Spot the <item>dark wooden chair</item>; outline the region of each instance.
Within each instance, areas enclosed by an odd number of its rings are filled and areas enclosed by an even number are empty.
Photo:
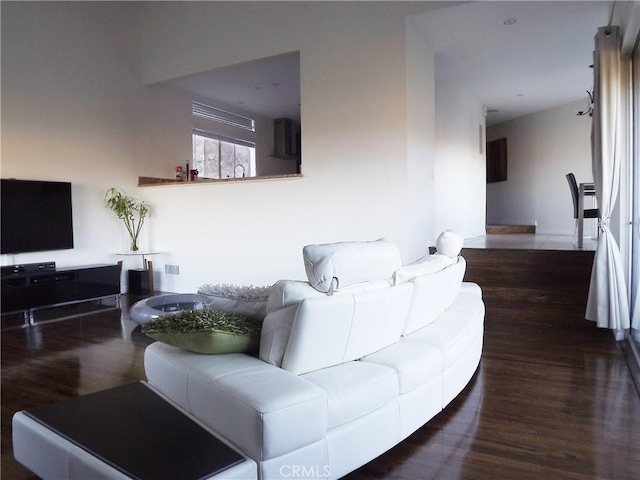
[[[583,239],[584,219],[591,219],[600,218],[600,213],[598,208],[587,209],[581,208],[582,203],[580,196],[580,191],[574,174],[569,172],[566,176],[571,193],[573,203],[574,219],[576,219],[578,242],[578,248],[582,248],[583,244]],[[585,191],[584,195],[595,196],[595,190],[590,190],[587,192]]]

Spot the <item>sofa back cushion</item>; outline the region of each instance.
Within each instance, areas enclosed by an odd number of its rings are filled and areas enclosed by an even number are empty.
[[[358,359],[379,350],[396,342],[400,339],[412,300],[414,287],[412,283],[406,283],[394,287],[306,299],[299,304],[292,322],[280,367],[297,375]],[[266,361],[266,347],[263,355],[263,346],[261,342],[261,358]],[[283,350],[272,344],[271,353]],[[271,357],[271,363],[277,362],[277,358]]]
[[[395,244],[382,239],[368,242],[346,242],[307,246],[302,250],[309,282],[281,280],[272,286],[267,304],[267,315],[263,323],[260,345],[260,359],[298,374],[356,359],[398,341],[401,335],[412,298],[413,285],[408,283],[399,288],[392,286],[394,272],[402,265],[399,250]]]
[[[266,312],[267,314],[292,305],[297,305],[307,298],[324,297],[329,295],[329,293],[320,292],[312,287],[308,282],[295,280],[279,280],[271,287],[270,294],[266,303]],[[379,289],[388,288],[391,283],[387,280],[382,280],[359,283],[350,287],[341,289],[334,292],[335,295],[348,294]]]
[[[457,296],[466,270],[466,260],[460,256],[456,262],[436,272],[416,276],[408,281],[414,286],[413,298],[403,331],[403,335],[407,335],[431,323],[451,305]]]
[[[457,262],[457,257],[453,258],[439,254],[432,254],[424,257],[410,264],[403,266],[394,273],[394,284],[410,281],[419,276],[431,274],[438,272]]]
[[[398,247],[394,244],[384,239],[366,242],[345,242],[317,245],[308,245],[303,248],[304,263],[309,283],[313,288],[321,292],[330,293],[359,284],[369,282],[384,281],[391,282],[393,273],[401,266],[401,259]]]
[[[278,280],[271,288],[269,296],[267,300],[266,309],[266,313],[268,314],[289,306],[298,304],[307,298],[326,296],[326,294],[318,291],[312,287],[308,282],[296,280]]]
[[[265,361],[281,368],[282,361],[297,312],[298,305],[305,300],[312,298],[325,298],[331,296],[327,293],[319,292],[310,286],[308,282],[289,280],[280,280],[273,285],[267,304],[267,315],[263,322],[260,345],[260,358]],[[361,283],[335,292],[333,296],[337,297],[354,295],[360,293],[391,288],[388,281]]]
[[[437,253],[447,256],[451,258],[456,258],[460,253],[462,249],[464,241],[463,237],[457,233],[451,230],[446,230],[438,236],[436,243],[436,249]]]

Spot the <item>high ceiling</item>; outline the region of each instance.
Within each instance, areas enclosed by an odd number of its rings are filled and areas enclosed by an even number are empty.
[[[418,27],[435,51],[437,80],[448,83],[457,82],[467,86],[488,110],[500,110],[487,114],[487,124],[492,125],[538,111],[583,99],[587,107],[587,90],[591,90],[593,83],[592,71],[594,38],[598,27],[607,25],[611,2],[593,1],[480,1],[444,8],[416,16],[411,19]]]
[[[574,101],[584,100],[584,110],[587,106],[587,90],[592,89],[592,61],[593,39],[598,27],[607,25],[611,1],[480,1],[454,5],[413,16],[410,20],[418,27],[435,52],[437,81],[466,85],[488,110],[487,126]],[[283,117],[299,119],[300,85],[298,51],[234,66],[227,67],[168,82],[206,98],[211,98],[228,105],[274,118]]]
[[[289,118],[300,121],[300,60],[299,52],[287,53],[184,77],[166,83],[191,92],[198,97],[216,100],[228,106],[255,113],[271,118]]]

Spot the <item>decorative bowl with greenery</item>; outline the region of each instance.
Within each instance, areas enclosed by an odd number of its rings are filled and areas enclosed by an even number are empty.
[[[236,353],[240,352],[251,353],[255,352],[259,345],[262,324],[262,320],[246,317],[235,313],[209,309],[200,310],[184,310],[162,316],[146,323],[141,326],[141,331],[150,337],[173,346],[198,353],[209,354]]]
[[[110,187],[105,194],[105,206],[113,211],[124,223],[129,234],[131,243],[130,247],[131,251],[138,251],[138,238],[146,217],[150,214],[149,206],[143,201],[139,201],[124,192],[116,187]]]

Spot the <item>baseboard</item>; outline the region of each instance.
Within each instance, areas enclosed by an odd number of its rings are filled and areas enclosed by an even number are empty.
[[[639,396],[640,396],[640,354],[632,338],[627,338],[619,342],[629,367],[630,373]]]
[[[536,230],[536,225],[486,225],[486,233],[489,234],[535,234]]]

